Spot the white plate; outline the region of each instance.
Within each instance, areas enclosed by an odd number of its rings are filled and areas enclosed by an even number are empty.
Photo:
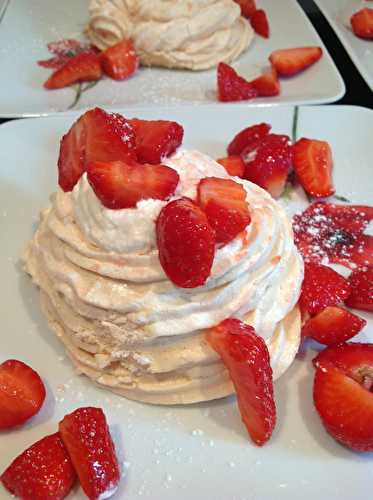
[[[46,0],[12,0],[0,26],[0,66],[3,70],[1,76],[0,117],[14,117],[48,115],[67,110],[76,95],[72,89],[47,91],[41,86],[51,72],[37,65],[35,61],[49,57],[46,46],[48,42],[64,38],[79,38],[88,19],[88,0],[66,0],[62,2]],[[258,99],[237,104],[244,107],[260,104],[322,103],[336,101],[344,95],[345,89],[344,84],[329,54],[308,19],[295,0],[283,0],[276,2],[269,0],[259,0],[261,5],[268,12],[271,29],[271,38],[267,41],[257,35],[249,51],[233,64],[240,74],[249,78],[259,73],[268,63],[268,56],[274,49],[311,45],[323,46],[324,55],[320,61],[303,73],[292,78],[282,80],[282,92],[279,97]],[[106,79],[84,94],[75,109],[81,109],[98,105],[109,107],[118,107],[175,104],[202,104],[216,102],[216,69],[202,72],[197,72],[142,68],[136,75],[127,81],[121,82]]]
[[[368,40],[364,40],[354,35],[351,28],[350,21],[351,15],[364,7],[368,7],[373,8],[371,1],[351,0],[315,0],[315,2],[339,38],[344,47],[369,87],[373,91],[373,41]]]
[[[40,310],[37,291],[23,271],[19,258],[25,243],[31,236],[37,224],[39,211],[47,205],[49,195],[56,189],[56,162],[60,137],[69,127],[75,115],[10,122],[0,127],[0,225],[1,232],[0,271],[2,286],[0,313],[2,323],[0,349],[0,361],[15,357],[35,367],[47,383],[48,393],[46,402],[39,414],[21,429],[1,434],[0,472],[26,447],[43,436],[56,430],[58,421],[67,413],[80,406],[91,405],[104,407],[110,424],[126,473],[116,498],[163,500],[300,500],[313,500],[317,498],[339,500],[364,499],[371,488],[372,456],[355,454],[342,447],[326,434],[313,407],[312,398],[313,369],[310,361],[315,353],[309,349],[304,360],[299,357],[275,386],[278,409],[278,425],[270,442],[262,448],[255,447],[248,439],[233,397],[187,407],[163,407],[131,402],[96,387],[86,378],[76,375],[59,342],[48,329]],[[353,202],[368,203],[371,199],[371,187],[367,181],[371,173],[373,112],[363,108],[332,106],[301,108],[297,134],[328,140],[333,148],[335,163],[335,182],[338,194],[348,196]],[[275,132],[291,133],[293,109],[287,107],[256,109],[233,108],[223,115],[220,106],[208,108],[196,108],[192,114],[184,107],[165,109],[132,110],[135,116],[176,119],[185,126],[185,146],[192,146],[217,157],[224,154],[227,143],[236,132],[249,124],[264,121],[272,123]],[[373,342],[373,326],[372,315],[360,313],[370,321],[359,338]],[[76,489],[70,498],[83,499],[81,491]],[[11,498],[0,486],[0,499]]]

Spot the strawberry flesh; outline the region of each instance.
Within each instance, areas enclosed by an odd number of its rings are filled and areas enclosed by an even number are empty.
[[[85,52],[81,52],[71,58],[69,58],[65,64],[54,72],[52,74],[46,81],[44,84],[44,88],[50,90],[63,88],[78,82],[87,81],[95,81],[100,79],[102,75],[102,71],[99,56],[95,53],[91,51],[87,51]]]
[[[266,13],[263,9],[257,9],[250,18],[250,22],[252,27],[256,33],[265,38],[269,38],[270,34],[270,30],[268,21]]]
[[[370,40],[373,39],[373,8],[363,8],[358,11],[351,16],[351,23],[352,29],[355,35],[361,38]]]
[[[103,52],[100,57],[102,68],[105,74],[115,80],[122,80],[127,78],[135,73],[139,66],[139,58],[136,53],[134,46],[131,40],[125,39],[110,47]]]
[[[217,73],[218,97],[219,100],[225,102],[247,100],[257,97],[258,93],[254,86],[249,82],[237,74],[237,72],[229,65],[221,62],[218,66]]]
[[[250,126],[242,130],[237,134],[229,144],[227,150],[228,155],[240,155],[244,150],[249,151],[256,149],[262,138],[269,134],[271,129],[271,125],[264,123],[254,125]]]
[[[254,13],[255,13],[256,9],[256,1],[254,0],[235,0],[236,3],[240,5],[241,11],[241,15],[249,20]]]
[[[245,169],[245,166],[243,161],[239,155],[234,155],[218,159],[217,162],[223,166],[228,173],[229,175],[234,176],[243,177]]]
[[[322,49],[316,46],[306,47],[285,49],[277,50],[271,53],[269,60],[280,76],[290,76],[304,70],[319,60],[322,55]]]
[[[48,49],[54,56],[54,57],[44,60],[37,61],[38,65],[39,65],[45,68],[52,69],[56,70],[60,68],[73,57],[79,53],[84,52],[91,52],[97,54],[98,52],[95,48],[89,45],[83,44],[76,40],[68,39],[49,43],[48,45]]]
[[[350,307],[371,312],[373,312],[373,267],[368,267],[355,270],[351,273],[348,280],[352,291],[346,301],[346,305]]]
[[[280,94],[280,83],[276,71],[273,67],[272,69],[264,73],[255,79],[250,82],[255,88],[257,92],[259,97],[267,97],[276,96]]]

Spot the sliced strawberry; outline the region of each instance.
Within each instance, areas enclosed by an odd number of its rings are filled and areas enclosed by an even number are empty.
[[[346,301],[346,305],[350,307],[373,312],[373,267],[364,268],[355,270],[350,275],[348,280],[352,291]]]
[[[60,68],[55,71],[47,80],[44,84],[44,88],[51,90],[54,89],[58,89],[83,81],[92,81],[99,80],[102,75],[102,71],[99,56],[92,52],[82,52],[71,58]]]
[[[201,180],[198,185],[197,192],[198,203],[207,215],[208,221],[215,232],[216,242],[225,244],[233,239],[247,227],[251,220],[248,205],[246,201],[246,192],[242,185],[232,180],[212,177],[208,177]]]
[[[0,364],[0,429],[4,429],[13,427],[22,424],[37,413],[40,409],[44,401],[46,394],[44,385],[39,375],[30,367],[21,361],[15,360],[8,360]]]
[[[347,299],[350,293],[350,286],[347,280],[338,273],[329,267],[309,262],[305,262],[304,273],[304,278],[299,303],[302,311],[306,311],[312,315],[319,313],[325,308],[329,306],[335,306],[340,304]]]
[[[24,500],[62,500],[70,491],[76,479],[76,475],[69,456],[61,439],[59,432],[44,438],[35,443],[19,455],[2,474],[0,479],[4,486],[11,494]]]
[[[282,193],[285,186],[289,170],[292,160],[292,151],[289,137],[285,135],[267,134],[260,142],[256,149],[253,150],[251,146],[244,149],[241,155],[245,163],[245,178],[267,190],[274,198],[278,198]]]
[[[229,144],[227,149],[228,155],[240,155],[244,149],[248,150],[251,145],[251,151],[257,148],[258,144],[264,136],[268,135],[268,134],[271,129],[271,125],[264,123],[260,123],[246,128],[240,131],[233,139]]]
[[[373,8],[363,8],[351,16],[351,23],[352,29],[355,35],[361,38],[366,39],[373,39]]]
[[[218,66],[217,73],[218,99],[222,102],[248,100],[257,97],[258,93],[254,86],[249,82],[237,74],[237,72],[229,65],[221,62]]]
[[[159,120],[149,120],[131,119],[130,122],[135,132],[137,153],[139,162],[144,163],[159,164],[165,157],[172,155],[182,143],[184,131],[182,126],[173,121]]]
[[[214,231],[211,227],[205,214],[198,205],[188,198],[184,197],[167,204],[159,214],[156,224],[156,231],[160,262],[168,278],[179,287],[188,288],[193,288],[203,285],[209,276],[213,262],[215,250],[215,238]]]
[[[231,318],[224,321],[217,326],[208,330],[206,334],[206,338],[211,346],[221,357],[224,364],[228,370],[236,391],[241,417],[253,441],[260,446],[264,444],[270,439],[276,423],[276,408],[274,399],[272,371],[268,349],[263,339],[256,335],[254,328],[236,319]]]
[[[85,47],[80,41],[73,39],[63,39],[58,41],[50,42],[47,45],[48,51],[56,55],[63,55],[70,56],[76,55],[77,51],[81,50]]]
[[[346,341],[354,337],[366,325],[366,321],[363,319],[342,308],[334,306],[328,306],[315,316],[309,319],[302,328],[302,337],[310,337],[323,344],[329,345]]]
[[[316,368],[313,394],[315,406],[327,431],[337,440],[347,447],[357,451],[373,451],[373,395],[372,391],[373,381],[373,344],[346,343],[329,347],[320,353],[314,361]]]
[[[332,154],[331,149],[328,143],[323,141],[301,138],[293,145],[293,166],[299,181],[304,189],[313,197],[326,197],[332,195],[335,191],[332,180]]]
[[[115,80],[122,80],[127,78],[136,72],[139,66],[139,58],[136,52],[132,41],[128,39],[125,39],[121,41],[105,50],[101,55],[101,62],[104,73]]]
[[[232,155],[227,157],[218,159],[217,162],[222,165],[229,174],[229,175],[234,176],[243,177],[245,169],[245,165],[243,161],[240,156],[236,155]]]
[[[310,47],[306,47],[285,49],[277,50],[271,53],[269,60],[280,76],[290,76],[304,70],[319,60],[322,55],[322,49],[317,46],[312,46]]]
[[[257,9],[250,18],[250,22],[252,27],[256,33],[265,38],[269,38],[270,34],[270,30],[268,21],[266,13],[263,9]]]
[[[63,418],[59,425],[59,429],[61,437],[73,464],[84,492],[92,500],[107,498],[115,493],[120,480],[120,472],[114,446],[104,414],[101,408],[87,407],[78,409]]]
[[[238,3],[241,9],[241,15],[246,18],[249,19],[255,13],[256,9],[256,1],[254,0],[235,0],[236,3]]]
[[[266,97],[275,96],[280,94],[280,83],[278,79],[276,70],[273,67],[272,69],[264,73],[260,76],[254,80],[250,82],[256,89],[259,97]]]

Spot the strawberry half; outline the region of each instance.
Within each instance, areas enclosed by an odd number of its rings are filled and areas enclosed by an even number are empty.
[[[373,8],[363,8],[357,12],[352,15],[350,20],[351,22],[352,29],[355,35],[361,38],[371,40],[369,39],[373,39]]]
[[[173,121],[159,120],[141,120],[136,118],[129,120],[135,132],[137,154],[139,163],[159,164],[164,158],[172,155],[182,143],[184,131],[182,126]]]
[[[245,165],[243,161],[239,155],[234,155],[218,159],[217,162],[223,166],[228,173],[229,175],[234,176],[243,177],[245,169]]]
[[[0,429],[10,428],[22,424],[37,413],[40,409],[45,399],[46,394],[45,387],[39,375],[30,367],[21,361],[15,360],[8,360],[0,364]]]
[[[347,280],[338,273],[329,267],[311,262],[305,262],[304,271],[304,276],[299,303],[302,311],[314,315],[320,312],[325,308],[329,306],[335,306],[340,304],[347,299],[350,293],[350,286]]]
[[[257,92],[259,97],[265,97],[276,96],[280,94],[280,83],[276,71],[273,67],[272,69],[264,73],[260,76],[254,80],[250,82],[255,88]]]
[[[290,76],[302,71],[312,65],[320,59],[322,55],[322,49],[317,46],[313,46],[307,47],[285,49],[277,50],[271,53],[269,60],[280,76]]]
[[[373,267],[364,268],[355,270],[350,275],[348,280],[351,288],[351,292],[349,296],[346,300],[346,305],[353,308],[364,310],[371,312],[373,312]]]
[[[9,466],[3,473],[0,479],[6,489],[12,494],[24,500],[62,500],[70,491],[76,479],[76,475],[69,456],[62,441],[59,433],[55,433],[40,440],[20,454]]]
[[[256,33],[265,38],[269,38],[270,34],[270,30],[268,21],[266,13],[263,9],[259,9],[254,12],[250,18],[250,22],[252,27]]]
[[[103,71],[106,75],[115,80],[122,80],[127,78],[136,72],[139,66],[139,58],[137,55],[132,41],[128,39],[125,39],[110,47],[103,52],[102,53],[100,58]]]
[[[106,162],[92,161],[87,164],[87,178],[92,188],[104,206],[111,209],[116,209],[133,208],[141,200],[150,198],[163,200],[169,198],[174,192],[179,180],[179,176],[176,171],[169,167],[162,165],[150,165],[118,161]]]
[[[256,149],[262,138],[269,134],[269,132],[271,129],[271,125],[264,123],[254,125],[250,126],[240,131],[233,139],[229,144],[227,150],[228,155],[240,155],[244,149],[248,150],[249,147],[251,151],[252,150]]]
[[[315,316],[309,319],[302,328],[302,337],[310,337],[319,342],[326,345],[334,344],[346,341],[357,335],[366,324],[365,320],[340,307],[332,306],[328,306]]]
[[[73,464],[84,492],[92,500],[107,498],[115,493],[120,479],[120,472],[116,456],[115,449],[107,424],[104,412],[99,408],[87,407],[78,409],[63,418],[59,425],[59,432]]]
[[[293,145],[293,166],[299,181],[304,189],[313,197],[327,197],[331,195],[335,192],[332,181],[332,154],[331,149],[328,143],[323,141],[301,138]]]
[[[99,80],[102,75],[102,71],[99,56],[95,53],[91,51],[85,51],[87,52],[82,52],[69,59],[63,66],[58,69],[48,78],[44,84],[44,88],[49,90],[58,89],[83,81],[92,81]]]
[[[319,354],[314,361],[316,368],[313,393],[314,403],[317,410],[326,429],[333,437],[344,445],[356,451],[373,451],[373,395],[372,391],[373,381],[373,345],[360,343],[346,343],[329,347]]]
[[[256,1],[254,0],[233,0],[240,6],[241,10],[241,15],[249,20],[256,10]]]
[[[242,419],[252,439],[257,445],[261,446],[269,440],[273,432],[276,422],[276,409],[273,391],[273,380],[268,349],[263,339],[256,335],[254,328],[236,319],[231,318],[224,321],[217,326],[208,330],[206,334],[207,340],[211,346],[220,356],[224,364],[228,370],[236,391],[238,403]]]
[[[188,288],[193,288],[203,285],[209,276],[213,262],[215,250],[215,234],[209,223],[206,215],[197,204],[188,198],[184,197],[168,203],[161,211],[156,221],[156,231],[160,262],[164,271],[170,280],[179,287]]]
[[[251,219],[247,202],[246,201],[246,192],[242,185],[232,180],[212,177],[201,179],[197,189],[197,195],[198,203],[207,216],[208,221],[215,232],[216,243],[225,244],[232,240],[250,224]]]
[[[257,97],[258,93],[254,86],[249,82],[237,74],[237,72],[229,65],[221,62],[218,66],[217,73],[218,99],[223,102],[247,100]]]

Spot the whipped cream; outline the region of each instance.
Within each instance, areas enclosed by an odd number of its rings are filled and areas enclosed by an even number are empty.
[[[43,308],[53,329],[65,344],[68,352],[78,369],[98,382],[127,397],[162,404],[187,403],[220,397],[234,392],[226,370],[218,356],[205,341],[204,330],[231,316],[237,317],[251,324],[265,340],[269,349],[275,379],[291,364],[298,349],[300,334],[300,315],[296,306],[303,276],[303,262],[294,245],[291,225],[282,208],[261,188],[245,180],[234,178],[246,191],[252,221],[246,230],[225,246],[217,248],[210,277],[203,286],[192,289],[180,289],[168,280],[159,262],[155,231],[155,221],[166,201],[149,199],[139,202],[136,208],[119,210],[106,209],[97,198],[84,173],[72,192],[58,191],[52,198],[51,207],[42,212],[41,223],[26,252],[26,269],[40,287]],[[163,163],[177,170],[180,178],[174,197],[187,196],[194,198],[199,180],[209,176],[229,178],[224,168],[207,156],[197,151],[180,150]]]
[[[240,14],[240,7],[231,0],[91,0],[89,8],[90,20],[86,31],[93,44],[103,50],[125,38],[132,38],[142,64],[148,65],[201,70],[216,66],[220,61],[229,62],[235,59],[247,49],[254,36],[251,26]]]

